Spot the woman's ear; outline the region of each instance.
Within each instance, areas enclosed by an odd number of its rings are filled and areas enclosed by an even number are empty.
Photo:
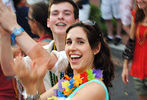
[[[97,47],[97,48],[94,49],[94,55],[98,54],[101,48],[101,43],[99,43]]]

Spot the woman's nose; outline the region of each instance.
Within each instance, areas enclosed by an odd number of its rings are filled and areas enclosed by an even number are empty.
[[[73,42],[70,46],[71,51],[72,50],[75,50],[76,48],[76,44],[74,43]]]

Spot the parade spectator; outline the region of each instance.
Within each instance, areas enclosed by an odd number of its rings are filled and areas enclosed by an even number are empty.
[[[37,3],[36,3],[32,5],[30,5],[29,10],[28,17],[26,17],[30,26],[32,33],[33,33],[39,36],[39,40],[38,38],[37,42],[43,42],[40,44],[44,45],[49,43],[53,38],[52,33],[50,29],[50,28],[47,27],[48,10],[48,4],[47,4],[44,2],[39,2]]]
[[[135,0],[136,2],[136,8],[132,13],[133,18],[132,18],[130,34],[130,38],[126,46],[126,48],[123,53],[124,61],[123,69],[122,74],[122,79],[125,84],[128,84],[129,80],[128,78],[129,72],[129,62],[132,58],[132,62],[131,69],[130,73],[133,77],[134,82],[136,91],[138,96],[138,100],[147,100],[147,65],[147,60],[146,62],[147,56],[147,52],[146,54],[147,46],[147,11],[147,0]]]
[[[90,11],[90,5],[89,0],[74,0],[78,6],[79,8],[79,19],[80,21],[87,20],[89,19]]]
[[[30,66],[31,62],[31,60],[37,60],[37,64],[41,65],[45,63],[47,63],[49,64],[48,68],[49,69],[56,73],[61,72],[62,68],[62,66],[66,67],[68,64],[67,58],[66,55],[61,55],[58,53],[54,52],[54,54],[49,54],[47,53],[57,48],[57,50],[64,50],[65,44],[65,37],[66,29],[72,24],[77,21],[78,21],[79,10],[77,6],[73,1],[69,0],[52,0],[54,1],[50,1],[49,11],[48,26],[52,30],[54,41],[51,41],[48,46],[47,44],[44,48],[48,50],[47,51],[42,48],[24,32],[22,30],[21,33],[23,34],[16,36],[17,45],[18,44],[21,48],[30,58],[29,57],[25,57],[24,59],[28,67]],[[14,61],[10,58],[9,58],[12,52],[11,51],[9,45],[5,45],[5,46],[7,49],[6,50],[4,49],[1,51],[3,55],[1,55],[4,68],[3,69],[5,73],[5,75],[9,76],[13,76],[12,71],[14,70],[7,70],[7,67],[11,66],[10,63]],[[13,24],[10,26],[12,26],[11,28],[5,27],[6,29],[10,31],[13,26],[14,28],[19,27],[20,29],[20,27],[16,22],[14,14],[11,12],[0,2],[1,6],[5,9],[4,13],[2,10],[1,14],[8,14],[9,16],[10,17],[6,16],[2,18],[2,15],[0,19],[7,18],[8,18],[9,21],[11,21],[8,25]],[[46,89],[48,89],[55,84],[55,82],[53,78],[48,78],[49,76],[48,72],[46,76],[47,81],[45,81],[46,83]],[[59,57],[58,61],[54,60],[55,57]],[[1,22],[6,25],[6,22],[2,22],[5,20],[1,20]],[[11,42],[7,40],[6,40],[2,42]],[[47,57],[44,58],[45,55],[49,57],[45,58]],[[7,62],[7,63],[5,62],[6,60]],[[39,50],[40,52],[37,51]],[[39,56],[39,60],[38,58]]]
[[[108,88],[113,86],[111,82],[114,76],[114,69],[109,49],[107,44],[104,42],[102,34],[99,28],[96,24],[89,21],[85,21],[83,22],[75,23],[67,29],[67,33],[65,45],[65,50],[68,60],[70,64],[67,69],[66,74],[67,72],[67,74],[62,81],[61,79],[57,85],[56,85],[50,90],[40,96],[41,100],[45,100],[48,99],[50,100],[55,99],[59,99],[60,97],[65,98],[72,100],[97,100],[95,99],[104,100],[109,100],[109,95]],[[16,73],[16,76],[19,78],[23,85],[26,89],[27,93],[33,97],[39,98],[36,94],[39,87],[40,82],[43,78],[46,72],[46,65],[42,65],[42,69],[37,69],[40,68],[34,65],[31,74],[29,71],[25,66],[22,59],[22,58],[17,57],[17,62],[15,62],[13,67]],[[72,79],[72,74],[74,75]],[[20,74],[23,73],[25,74]],[[65,90],[64,92],[62,91]]]
[[[23,27],[26,32],[33,38],[38,38],[38,36],[32,33],[30,27],[26,18],[28,16],[28,12],[29,8],[27,5],[27,4],[26,0],[13,0],[15,11],[18,24],[22,27]]]
[[[120,44],[122,40],[121,37],[121,27],[120,12],[120,0],[110,0],[112,1],[108,0],[102,0],[101,3],[102,1],[101,5],[101,9],[102,17],[106,22],[107,34],[108,32],[107,37],[106,39],[108,43],[114,43],[116,45]],[[117,24],[116,32],[116,36],[114,38],[113,34],[114,35],[113,31],[114,32],[113,24],[112,22],[113,16],[116,20]]]
[[[0,64],[0,100],[19,100],[18,97],[18,92],[16,84],[16,80],[15,79],[11,80],[8,80],[6,76],[4,74],[2,70],[1,63]],[[0,39],[1,41],[4,37],[5,38],[4,36],[2,39],[0,34]],[[2,32],[0,28],[0,33],[4,32],[3,31]],[[0,46],[0,50],[2,48],[1,44]]]
[[[120,10],[121,20],[123,27],[124,31],[129,35],[130,31],[131,19],[131,12],[133,9],[133,0],[121,0],[120,6]]]

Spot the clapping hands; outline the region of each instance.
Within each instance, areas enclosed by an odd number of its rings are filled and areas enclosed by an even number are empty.
[[[22,56],[18,56],[13,64],[12,64],[14,72],[15,72],[16,76],[20,81],[26,90],[27,93],[31,94],[36,93],[39,89],[42,81],[47,71],[47,68],[45,64],[41,65],[43,66],[37,66],[35,61],[34,63],[33,61],[32,66],[31,68],[26,67],[24,63],[23,57]]]

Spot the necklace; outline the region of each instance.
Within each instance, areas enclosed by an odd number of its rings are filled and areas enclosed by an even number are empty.
[[[136,34],[138,41],[139,45],[142,45],[146,39],[147,29],[146,27],[144,31],[143,34],[143,38],[141,40],[140,36],[139,32],[140,34],[140,30],[141,24],[139,24],[137,28]]]
[[[87,82],[93,79],[98,79],[102,80],[103,74],[102,75],[102,70],[98,69],[88,69],[90,70],[85,70],[87,71],[80,74],[76,75],[72,77],[67,76],[69,75],[64,75],[64,79],[63,79],[58,82],[58,86],[57,87],[54,91],[54,93],[55,91],[54,96],[48,98],[48,100],[57,100],[57,97],[67,97],[77,88],[82,84]]]

